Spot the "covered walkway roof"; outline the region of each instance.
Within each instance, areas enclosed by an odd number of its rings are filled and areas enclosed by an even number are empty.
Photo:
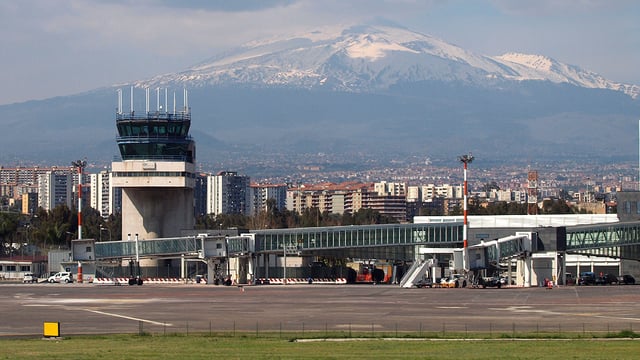
[[[283,251],[310,252],[330,251],[335,252],[368,248],[404,248],[419,245],[433,247],[461,248],[463,240],[463,221],[442,221],[421,223],[325,227],[257,230],[242,235],[225,238],[217,236],[218,241],[222,239],[227,242],[228,255],[235,255],[249,251],[257,253],[278,253]],[[622,223],[611,222],[611,217],[607,215],[605,223],[588,225],[558,226],[566,228],[566,239],[558,239],[558,251],[634,259],[640,259],[640,222]],[[204,250],[204,240],[196,236],[145,240],[140,240],[138,245],[131,241],[95,242],[95,259],[120,258],[134,257],[137,253],[140,257],[155,257],[189,255],[202,255]],[[524,224],[520,221],[515,221],[521,228]],[[529,226],[533,232],[539,226]],[[501,223],[496,226],[505,227]]]

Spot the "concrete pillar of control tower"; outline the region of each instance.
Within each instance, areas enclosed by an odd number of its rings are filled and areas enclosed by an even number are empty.
[[[122,239],[126,239],[128,234],[138,234],[141,240],[158,238],[177,237],[181,235],[180,231],[184,229],[193,229],[194,225],[193,200],[194,196],[193,189],[189,188],[123,188],[122,199]]]

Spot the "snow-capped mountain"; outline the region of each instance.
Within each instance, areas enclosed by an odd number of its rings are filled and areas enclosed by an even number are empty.
[[[431,36],[413,32],[403,28],[386,26],[355,26],[345,29],[328,29],[290,37],[246,44],[242,47],[208,60],[180,73],[162,75],[135,84],[141,87],[165,86],[169,84],[181,84],[188,87],[218,85],[285,86],[290,87],[360,92],[373,92],[388,89],[396,84],[426,81],[457,81],[472,85],[488,87],[507,81],[549,81],[555,83],[565,83],[581,87],[620,91],[636,99],[640,93],[639,86],[621,84],[609,81],[603,77],[575,66],[564,64],[545,56],[510,53],[498,56],[479,55]]]
[[[192,118],[191,133],[198,145],[198,162],[221,162],[224,168],[252,174],[255,169],[247,169],[253,161],[259,169],[276,161],[278,166],[295,165],[295,158],[308,162],[320,153],[344,162],[341,169],[366,167],[369,159],[394,161],[427,154],[434,159],[455,159],[455,155],[472,151],[477,158],[495,161],[540,161],[572,158],[587,161],[637,158],[637,120],[640,109],[639,86],[614,83],[596,74],[543,56],[509,53],[499,56],[480,55],[434,37],[391,26],[354,26],[319,30],[303,34],[253,42],[211,58],[184,71],[79,94],[0,107],[0,118],[7,120],[6,131],[0,133],[4,151],[0,153],[0,161],[11,163],[20,158],[42,159],[76,159],[79,151],[89,158],[111,160],[117,154],[114,110],[117,102],[115,88],[151,88],[188,89]],[[136,109],[144,109],[143,96],[136,96]]]

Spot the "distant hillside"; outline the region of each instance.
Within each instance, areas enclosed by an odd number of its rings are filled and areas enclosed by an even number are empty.
[[[192,135],[197,143],[198,162],[222,164],[228,168],[253,162],[258,165],[277,154],[325,153],[349,163],[361,153],[381,161],[415,155],[447,158],[471,151],[477,156],[502,161],[525,161],[575,158],[595,162],[637,158],[638,115],[640,111],[638,86],[613,83],[594,73],[539,55],[507,54],[496,57],[475,54],[435,38],[400,28],[362,26],[326,32],[317,32],[250,44],[213,58],[184,71],[71,96],[0,106],[0,118],[5,129],[0,135],[0,164],[15,164],[25,160],[63,163],[82,157],[108,162],[117,154],[115,122],[116,89],[121,87],[126,94],[132,85],[136,87],[136,109],[144,109],[142,87],[167,87],[172,91],[188,88],[192,115]]]

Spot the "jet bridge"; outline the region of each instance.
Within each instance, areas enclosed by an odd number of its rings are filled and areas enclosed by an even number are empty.
[[[535,251],[536,237],[535,233],[518,233],[514,235],[490,241],[483,241],[479,244],[468,247],[467,253],[469,266],[467,270],[475,271],[493,268],[498,268],[501,262],[515,258],[519,258],[523,259],[524,281],[524,286],[527,287],[531,286],[532,261],[532,252]]]
[[[536,233],[521,232],[514,235],[490,241],[483,241],[479,244],[471,246],[466,249],[460,248],[432,248],[422,247],[417,250],[422,258],[416,260],[399,284],[403,287],[412,287],[426,272],[433,264],[437,263],[436,256],[441,253],[451,255],[450,268],[457,272],[477,271],[492,268],[497,268],[501,262],[515,258],[522,258],[524,262],[524,285],[527,287],[531,285],[532,260],[531,255],[535,248]],[[425,260],[431,254],[430,261]],[[432,271],[431,276],[435,279],[435,275]]]

